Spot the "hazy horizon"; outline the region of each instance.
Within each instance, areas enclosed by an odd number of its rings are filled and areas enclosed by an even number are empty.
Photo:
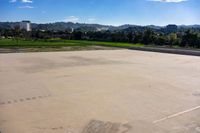
[[[200,26],[200,24],[188,24],[190,25],[185,24],[177,25],[178,24],[173,24],[159,25],[151,24],[145,25],[135,24],[131,24],[127,23],[119,25],[105,24],[95,23],[91,23],[77,22],[73,22],[67,21],[69,22],[60,21],[41,23],[37,22],[33,22],[29,20],[22,20],[20,21],[0,21],[0,22],[4,23],[9,22],[7,23],[12,23],[24,21],[29,21],[33,24],[46,24],[61,23],[67,23],[82,24],[95,24],[93,25],[98,24],[96,25],[110,26],[119,27],[120,26],[129,25],[133,26],[131,25],[138,26],[153,26],[164,27],[168,25],[172,25],[183,26],[192,26],[196,25]]]
[[[41,1],[37,0],[1,0],[0,3],[0,12],[1,10],[0,19],[1,22],[14,22],[24,20],[29,20],[34,23],[45,23],[64,22],[85,23],[94,24],[109,25],[118,26],[126,24],[135,25],[147,26],[148,25],[165,26],[169,24],[184,25],[196,25],[200,24],[200,7],[199,9],[200,1],[198,0],[123,0],[125,1],[117,0],[75,0],[71,1],[61,0],[58,1],[54,0],[45,0]]]

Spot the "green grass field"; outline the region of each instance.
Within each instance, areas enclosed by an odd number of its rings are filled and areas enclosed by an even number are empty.
[[[141,48],[146,50],[150,48],[149,52],[153,50],[151,48],[155,49],[156,48],[163,48],[174,49],[178,49],[187,50],[185,49],[194,50],[199,50],[197,49],[186,48],[182,48],[175,46],[171,47],[167,46],[162,46],[164,47],[152,45],[136,44],[129,43],[109,42],[92,41],[80,40],[70,40],[58,39],[38,40],[13,39],[0,39],[0,53],[4,53],[27,52],[41,52],[60,51],[72,51],[91,50],[108,50],[122,48],[128,48],[137,49],[137,50]]]
[[[135,46],[140,47],[144,46],[145,45],[139,44],[122,43],[114,42],[106,42],[92,41],[74,40],[68,40],[58,39],[40,40],[25,40],[19,39],[21,40],[11,39],[0,39],[0,48],[17,47],[23,47],[21,48],[30,47],[58,47],[75,46],[103,46],[114,47],[118,47],[127,48]]]
[[[15,52],[39,52],[58,51],[67,51],[86,50],[100,50],[105,49],[124,48],[138,47],[142,47],[145,45],[139,44],[124,43],[110,42],[104,42],[94,41],[76,40],[71,40],[55,39],[41,40],[37,40],[13,39],[0,39],[0,53]]]

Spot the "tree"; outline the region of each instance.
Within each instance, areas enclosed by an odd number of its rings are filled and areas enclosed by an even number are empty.
[[[129,32],[127,36],[129,42],[132,42],[133,40],[133,33],[131,32]]]
[[[77,31],[73,32],[73,39],[77,40],[81,40],[82,38],[82,32],[80,31]]]
[[[143,35],[143,39],[142,42],[147,45],[148,44],[152,44],[153,43],[155,38],[154,37],[154,33],[151,29],[147,29],[147,31],[146,29]]]
[[[174,45],[176,45],[178,40],[177,41],[178,37],[177,39],[177,34],[176,33],[172,33],[168,35],[169,43],[171,47]]]
[[[133,37],[133,43],[142,43],[143,37],[143,33],[139,32],[134,32]]]
[[[199,45],[199,40],[198,42],[199,38],[197,33],[190,30],[187,30],[183,36],[182,39],[182,46],[187,47],[198,47]]]

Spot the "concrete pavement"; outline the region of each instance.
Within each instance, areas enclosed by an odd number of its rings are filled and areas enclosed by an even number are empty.
[[[176,55],[128,50],[101,50],[99,51],[59,52],[37,53],[0,54],[0,132],[3,133],[200,133],[200,58],[193,56]]]

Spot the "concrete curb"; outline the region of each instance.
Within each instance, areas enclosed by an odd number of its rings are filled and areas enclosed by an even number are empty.
[[[198,50],[192,50],[180,49],[166,48],[157,48],[143,47],[131,47],[133,48],[128,48],[132,50],[137,50],[151,52],[167,53],[174,54],[187,55],[196,56],[200,56],[200,51]]]

